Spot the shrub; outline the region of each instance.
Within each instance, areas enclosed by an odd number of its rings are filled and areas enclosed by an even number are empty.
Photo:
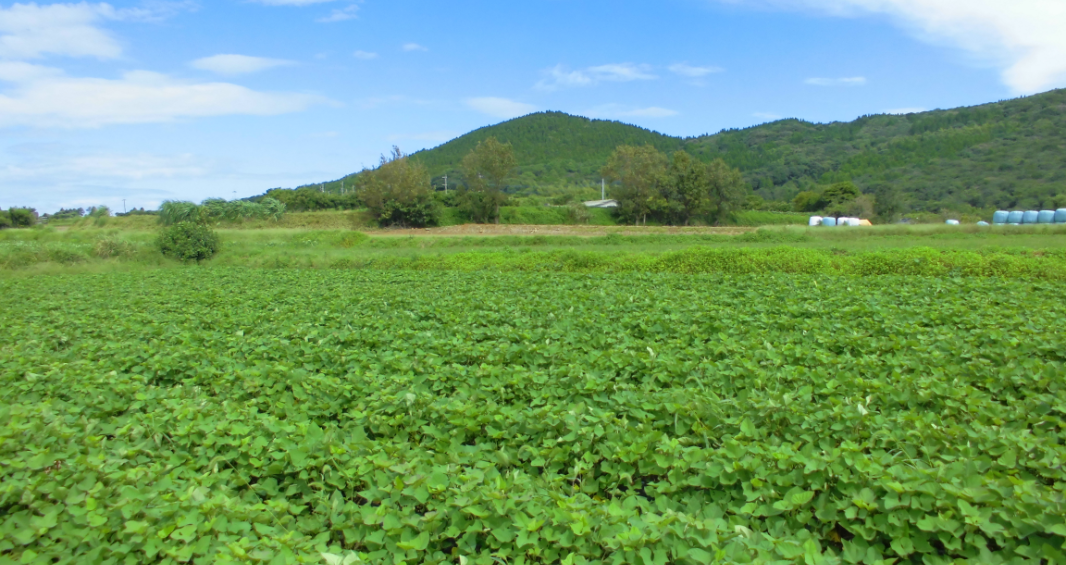
[[[8,213],[12,227],[32,227],[36,222],[36,215],[34,209],[24,208],[11,208]]]
[[[589,208],[580,202],[578,202],[569,204],[566,209],[568,222],[572,224],[587,224],[592,216]]]
[[[10,228],[12,225],[9,213],[6,211],[0,210],[0,229]]]
[[[185,262],[208,260],[220,250],[220,241],[216,233],[208,227],[202,224],[190,222],[180,222],[163,229],[158,242],[160,250],[164,256]]]
[[[115,239],[102,239],[95,244],[93,252],[96,257],[103,259],[126,257],[133,255],[135,251],[134,245],[129,242]]]

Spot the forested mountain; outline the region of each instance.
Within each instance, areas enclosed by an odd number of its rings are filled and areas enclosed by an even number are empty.
[[[968,108],[899,115],[871,115],[846,123],[816,124],[793,119],[688,139],[676,138],[617,122],[587,119],[556,112],[534,114],[477,130],[436,148],[419,152],[413,156],[425,163],[439,186],[441,175],[449,174],[449,184],[460,180],[459,161],[480,141],[490,136],[513,144],[520,173],[512,188],[516,191],[537,193],[559,187],[598,185],[602,166],[617,145],[651,144],[667,153],[681,148],[707,162],[719,157],[741,170],[757,194],[768,200],[791,200],[800,190],[849,179],[868,192],[885,182],[897,186],[915,210],[982,208],[1046,208],[1066,206],[1066,90],[1055,90],[1044,94]],[[341,181],[333,181],[326,190],[339,191]],[[346,185],[351,187],[355,179],[346,176]]]
[[[685,149],[703,159],[720,157],[742,170],[756,192],[768,199],[790,199],[798,190],[812,185],[851,180],[867,191],[879,183],[893,183],[910,198],[913,209],[967,208],[1047,208],[1066,205],[1066,90],[1058,90],[1034,96],[974,107],[909,114],[904,116],[886,115],[865,116],[849,123],[813,124],[797,120],[785,120],[761,126],[688,140]]]

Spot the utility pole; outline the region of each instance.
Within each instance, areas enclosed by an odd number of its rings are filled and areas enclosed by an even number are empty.
[[[605,181],[602,177],[601,180],[601,200],[606,200],[605,195]]]
[[[127,214],[126,205],[126,199],[123,199],[123,213],[124,215]]]
[[[341,190],[342,197],[345,193],[345,187],[344,180],[342,177],[342,192]]]
[[[444,182],[445,192],[446,194],[448,190],[447,175],[444,175]]]

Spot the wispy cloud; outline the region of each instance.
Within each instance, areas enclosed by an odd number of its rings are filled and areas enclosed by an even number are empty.
[[[605,119],[640,118],[665,118],[675,116],[679,114],[677,111],[655,106],[641,108],[617,104],[605,104],[591,109],[584,113],[589,117]]]
[[[874,14],[885,15],[920,40],[941,45],[952,45],[974,56],[977,60],[1001,68],[1001,80],[1017,94],[1028,94],[1066,85],[1066,2],[1058,0],[889,0],[717,0],[727,3],[796,10],[808,10],[836,17],[855,17]]]
[[[301,111],[314,104],[330,102],[325,98],[308,94],[261,92],[231,83],[219,82],[200,83],[180,81],[163,74],[146,71],[130,71],[115,79],[70,77],[59,69],[19,62],[0,63],[0,81],[13,85],[0,96],[0,127],[19,125],[32,127],[91,128],[114,124],[158,123],[187,118],[233,115],[276,115]]]
[[[190,63],[191,67],[212,72],[223,75],[236,75],[253,73],[277,67],[294,65],[294,62],[286,60],[231,54],[220,54],[195,60]]]
[[[331,23],[345,21],[358,18],[359,4],[352,4],[343,8],[335,9],[332,11],[330,15],[320,18],[317,21],[321,23]]]
[[[575,70],[571,70],[561,64],[544,72],[546,77],[536,84],[536,88],[546,91],[553,91],[562,88],[591,86],[603,82],[627,82],[641,80],[653,80],[659,78],[653,74],[649,65],[626,63],[617,63],[596,66]]]
[[[537,111],[536,107],[532,105],[504,98],[492,97],[477,97],[465,99],[465,104],[470,108],[493,117],[507,119],[521,116]]]
[[[371,60],[376,59],[380,56],[375,52],[370,52],[358,50],[353,53],[353,57],[357,59],[364,60]]]
[[[828,87],[848,87],[863,86],[867,84],[867,79],[864,77],[847,77],[843,78],[807,78],[804,82],[809,85]]]
[[[693,78],[701,78],[710,74],[723,72],[724,68],[713,66],[693,66],[686,63],[677,63],[669,66],[668,70],[678,75]]]
[[[401,49],[405,52],[428,51],[428,48],[416,43],[407,43],[402,45]]]
[[[771,113],[757,112],[753,114],[754,117],[768,121],[774,121],[782,119],[782,116]]]

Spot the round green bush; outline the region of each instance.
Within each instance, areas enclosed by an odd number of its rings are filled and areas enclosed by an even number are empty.
[[[208,259],[215,255],[220,249],[220,241],[216,233],[211,229],[203,224],[188,222],[180,222],[163,229],[159,239],[159,246],[163,255],[183,262],[200,261]]]

